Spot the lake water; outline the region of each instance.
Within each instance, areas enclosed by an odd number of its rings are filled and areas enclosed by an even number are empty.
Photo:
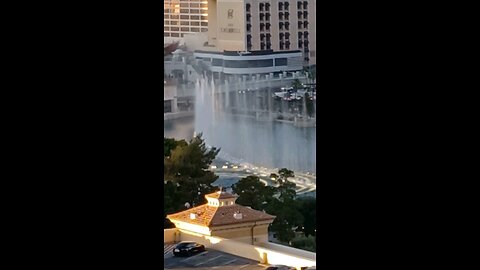
[[[208,136],[204,136],[207,144],[222,148],[218,157],[240,163],[247,163],[270,168],[287,168],[295,171],[310,172],[316,173],[316,127],[312,128],[299,128],[287,123],[271,122],[259,122],[252,119],[231,117],[233,118],[226,118],[223,123],[218,123],[218,129],[208,131]],[[178,139],[191,139],[194,133],[194,117],[165,121],[164,124],[164,133],[166,137],[170,137]]]

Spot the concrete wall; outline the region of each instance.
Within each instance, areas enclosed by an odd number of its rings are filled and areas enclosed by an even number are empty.
[[[293,248],[285,247],[279,248],[274,245],[270,245],[276,249],[266,247],[269,245],[264,244],[264,246],[256,246],[229,239],[219,237],[207,236],[186,231],[179,230],[180,234],[179,237],[179,241],[194,241],[202,244],[209,248],[221,251],[257,261],[261,263],[276,264],[280,264],[292,266],[298,268],[306,266],[316,266],[316,254]]]
[[[178,232],[177,229],[164,229],[164,243],[171,243],[175,242],[175,237]]]
[[[253,226],[238,228],[223,230],[212,230],[211,235],[217,237],[235,240],[244,243],[248,244],[252,244],[252,227],[253,227],[253,232],[254,244],[260,244],[268,241],[268,224],[264,225],[258,225],[254,227]]]

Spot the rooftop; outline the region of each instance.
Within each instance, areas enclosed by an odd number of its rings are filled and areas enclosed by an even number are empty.
[[[209,227],[235,224],[248,223],[258,221],[266,221],[275,219],[275,217],[264,212],[256,210],[240,205],[234,203],[234,200],[229,200],[230,204],[213,205],[208,203],[178,213],[167,215],[168,219]],[[205,195],[206,198],[221,200],[224,199],[236,199],[238,195],[229,193],[221,190],[216,192]]]

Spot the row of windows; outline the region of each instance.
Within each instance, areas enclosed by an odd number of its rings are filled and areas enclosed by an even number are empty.
[[[302,11],[298,11],[298,18],[299,20],[302,19],[302,18],[307,20],[308,18],[308,13],[307,11],[303,11],[302,13]]]
[[[164,21],[164,25],[181,25],[185,25],[190,26],[188,25],[195,26],[208,26],[208,24],[207,22],[191,21]]]
[[[208,16],[190,15],[165,15],[165,19],[176,19],[189,20],[187,19],[193,20],[197,20],[208,21]]]
[[[164,31],[174,31],[191,32],[207,32],[208,30],[208,28],[190,27],[164,27]]]
[[[273,59],[257,60],[229,60],[217,59],[213,59],[212,62],[212,66],[221,66],[229,68],[251,68],[268,67],[272,67],[273,65]]]
[[[298,29],[308,29],[308,26],[309,22],[307,21],[301,22],[303,21],[299,21],[298,24]]]
[[[278,4],[278,8],[280,11],[283,10],[288,10],[289,8],[289,2],[279,2]]]
[[[303,6],[303,9],[308,9],[308,3],[307,1],[303,1],[302,3],[302,1],[298,1],[297,4],[297,9],[302,9]]]
[[[180,9],[180,13],[185,14],[208,14],[208,10],[206,9],[200,9],[196,8],[198,9]],[[164,9],[164,14],[168,14],[170,13],[175,14],[179,13],[178,10],[179,9]]]
[[[164,32],[164,37],[182,37],[182,38],[184,37],[184,33],[172,32]],[[208,30],[206,29],[202,29],[204,28],[200,29],[203,31],[201,32],[205,32]]]
[[[180,7],[198,7],[207,8],[208,6],[207,2],[202,3],[198,3],[198,2],[196,3],[180,3]]]
[[[308,9],[308,2],[306,1],[298,1],[297,4],[297,8],[298,10],[303,9]],[[259,3],[259,11],[270,11],[270,4],[268,3]],[[289,2],[279,2],[278,4],[278,8],[280,11],[289,9]],[[249,12],[251,11],[251,5],[247,3],[246,6],[246,11]]]

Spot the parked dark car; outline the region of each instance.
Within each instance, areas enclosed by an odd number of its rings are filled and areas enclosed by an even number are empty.
[[[195,242],[180,242],[173,250],[174,257],[175,256],[190,256],[197,253],[202,252],[206,250],[204,245],[199,244]]]
[[[283,265],[272,265],[265,269],[266,270],[296,270],[296,268]]]

